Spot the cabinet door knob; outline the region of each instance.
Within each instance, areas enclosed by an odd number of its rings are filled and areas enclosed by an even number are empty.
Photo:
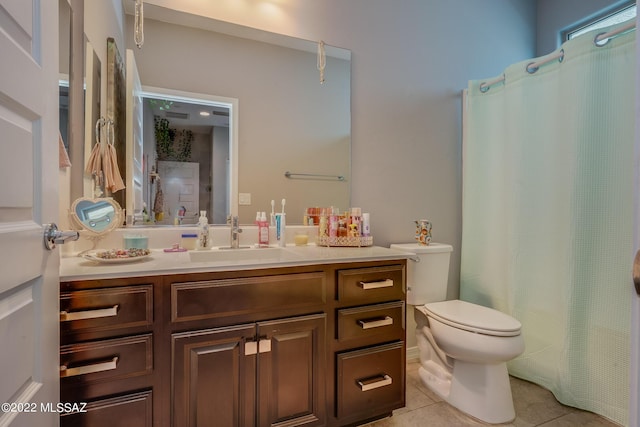
[[[271,339],[267,339],[265,338],[260,340],[258,344],[258,352],[261,353],[266,353],[271,351]]]

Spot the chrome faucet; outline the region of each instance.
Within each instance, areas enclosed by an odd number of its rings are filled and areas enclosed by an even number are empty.
[[[239,226],[239,216],[228,216],[228,222],[230,225],[230,249],[237,249],[240,247],[239,242],[239,234],[242,233],[242,229]]]

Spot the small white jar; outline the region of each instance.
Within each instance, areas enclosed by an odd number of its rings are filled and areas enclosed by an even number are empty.
[[[181,237],[181,247],[182,247],[188,250],[195,250],[196,248],[197,243],[198,239],[198,235],[195,233],[183,233]]]

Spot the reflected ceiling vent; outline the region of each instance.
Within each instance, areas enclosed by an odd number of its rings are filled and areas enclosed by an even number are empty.
[[[229,117],[229,113],[227,109],[227,111],[218,111],[214,110],[213,109],[212,114],[216,116],[220,116]]]
[[[190,113],[182,113],[169,111],[165,111],[165,117],[167,118],[180,119],[188,120],[190,115],[188,114]]]

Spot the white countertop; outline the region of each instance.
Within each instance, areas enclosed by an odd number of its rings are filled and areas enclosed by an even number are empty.
[[[289,245],[281,250],[255,248],[249,249],[210,249],[212,260],[193,262],[189,252],[173,252],[167,253],[162,250],[152,250],[151,255],[142,259],[127,263],[99,263],[79,257],[62,257],[60,264],[60,281],[103,279],[158,275],[241,270],[321,264],[405,259],[412,255],[404,251],[374,246],[361,248],[357,247],[323,247],[314,245],[300,246]],[[215,259],[218,254],[225,259]],[[200,252],[195,256],[202,256]]]

